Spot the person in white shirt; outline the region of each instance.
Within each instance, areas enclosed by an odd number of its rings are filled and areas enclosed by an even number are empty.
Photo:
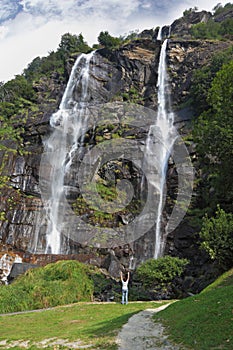
[[[123,276],[122,272],[121,271],[121,275],[122,289],[122,304],[128,304],[128,289],[129,275],[130,275],[128,271],[127,277]]]

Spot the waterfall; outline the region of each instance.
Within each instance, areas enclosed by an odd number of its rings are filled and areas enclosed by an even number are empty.
[[[87,242],[95,238],[93,232],[85,222],[69,219],[67,196],[75,194],[76,198],[80,193],[80,179],[77,174],[78,161],[82,159],[83,143],[87,126],[87,118],[89,127],[90,121],[88,111],[92,97],[97,96],[89,94],[93,89],[94,78],[90,80],[90,69],[93,69],[93,52],[87,55],[81,54],[77,59],[73,68],[58,111],[52,115],[50,123],[53,128],[51,135],[44,143],[44,153],[42,157],[42,165],[40,169],[40,181],[41,195],[44,207],[46,220],[38,236],[42,237],[41,244],[45,249],[45,253],[58,254],[67,253],[68,239],[73,239],[72,232],[77,231],[79,235],[79,242]],[[158,74],[158,108],[156,121],[151,125],[146,142],[144,161],[148,171],[144,172],[149,175],[147,180],[150,185],[149,199],[148,203],[152,203],[151,212],[147,219],[153,214],[155,214],[153,222],[156,222],[154,258],[157,258],[163,254],[166,234],[163,224],[163,211],[166,194],[166,174],[168,161],[175,138],[174,116],[171,110],[169,96],[169,88],[167,79],[166,52],[168,39],[162,43],[159,61]],[[109,241],[116,240],[115,231],[109,233]],[[134,265],[136,260],[132,257],[129,264],[131,269]],[[79,181],[77,187],[75,181]]]
[[[160,25],[159,29],[156,40],[161,41],[162,39],[162,31],[163,27],[161,26]]]
[[[167,78],[166,53],[168,39],[166,39],[162,45],[160,54],[158,72],[158,80],[157,84],[158,90],[158,107],[156,123],[150,127],[149,133],[147,138],[146,147],[146,153],[147,163],[151,164],[151,167],[157,168],[154,170],[153,180],[150,177],[149,181],[153,181],[154,188],[157,194],[157,212],[155,236],[155,243],[154,258],[157,258],[163,254],[165,242],[165,235],[164,230],[161,226],[162,222],[162,216],[165,198],[166,173],[168,161],[173,144],[175,140],[175,130],[173,125],[174,121],[174,116],[170,108],[169,93]]]
[[[72,159],[82,140],[86,124],[86,114],[85,112],[88,100],[88,92],[89,70],[91,60],[93,56],[94,52],[87,54],[81,54],[77,59],[74,65],[64,94],[58,111],[51,116],[50,123],[54,129],[51,135],[44,143],[44,150],[43,163],[46,164],[47,172],[46,180],[44,180],[45,173],[40,174],[42,193],[42,198],[46,212],[47,221],[46,244],[46,253],[58,254],[63,253],[62,248],[62,227],[64,219],[65,211],[63,206],[66,193],[65,177],[69,170],[72,163]],[[79,89],[80,97],[78,103],[73,99],[74,89]],[[41,170],[43,173],[46,169],[43,166]]]

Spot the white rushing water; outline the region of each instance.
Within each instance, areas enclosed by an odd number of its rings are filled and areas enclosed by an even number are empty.
[[[46,253],[58,254],[63,252],[61,239],[62,233],[62,227],[64,219],[64,210],[65,188],[64,181],[66,175],[69,171],[75,152],[82,142],[82,136],[84,132],[86,124],[86,116],[85,111],[88,98],[88,87],[90,62],[93,57],[94,52],[87,55],[83,53],[78,57],[72,71],[64,94],[58,111],[52,115],[50,123],[55,129],[44,145],[45,149],[44,163],[48,164],[49,169],[46,180],[46,190],[42,191],[42,195],[47,216],[48,222],[46,236]],[[80,97],[77,103],[73,97],[74,89],[79,89]],[[42,180],[45,174],[41,174]]]
[[[158,72],[158,80],[157,84],[158,90],[158,107],[156,124],[151,126],[150,129],[147,140],[147,149],[146,153],[147,161],[151,166],[155,168],[153,181],[150,177],[149,181],[152,181],[157,193],[157,214],[155,236],[155,243],[154,258],[157,258],[163,254],[166,233],[164,228],[162,226],[162,218],[163,210],[166,194],[165,188],[166,182],[166,174],[169,156],[175,140],[176,135],[173,124],[174,122],[174,116],[170,108],[169,94],[169,90],[167,76],[166,54],[167,44],[167,38],[162,45],[160,54]]]
[[[157,35],[157,39],[155,40],[161,41],[162,39],[162,31],[163,27],[161,26],[160,25],[159,30]]]

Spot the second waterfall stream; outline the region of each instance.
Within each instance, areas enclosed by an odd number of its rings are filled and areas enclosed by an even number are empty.
[[[165,39],[162,45],[159,59],[158,74],[158,79],[157,83],[158,93],[157,92],[158,104],[157,117],[154,125],[151,126],[148,135],[146,143],[146,150],[145,159],[147,163],[153,170],[153,175],[150,179],[158,195],[156,204],[157,206],[157,216],[155,230],[155,239],[154,258],[157,258],[163,254],[166,237],[166,226],[162,227],[162,217],[164,205],[166,197],[165,184],[166,186],[166,173],[168,164],[168,160],[176,137],[174,126],[174,115],[171,109],[170,97],[167,73],[166,54],[168,39]]]

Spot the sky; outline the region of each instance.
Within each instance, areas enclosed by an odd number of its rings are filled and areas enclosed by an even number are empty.
[[[195,7],[195,6],[200,10],[204,9],[210,11],[220,2],[223,5],[230,1],[206,0],[0,0],[0,80],[5,82],[13,78],[17,74],[21,74],[31,61],[38,56],[45,56],[51,51],[57,49],[62,35],[65,33],[77,34],[82,33],[89,45],[97,43],[97,39],[99,32],[107,30],[113,36],[123,35],[128,33],[133,30],[142,30],[170,24],[176,19],[182,16],[184,10]]]

